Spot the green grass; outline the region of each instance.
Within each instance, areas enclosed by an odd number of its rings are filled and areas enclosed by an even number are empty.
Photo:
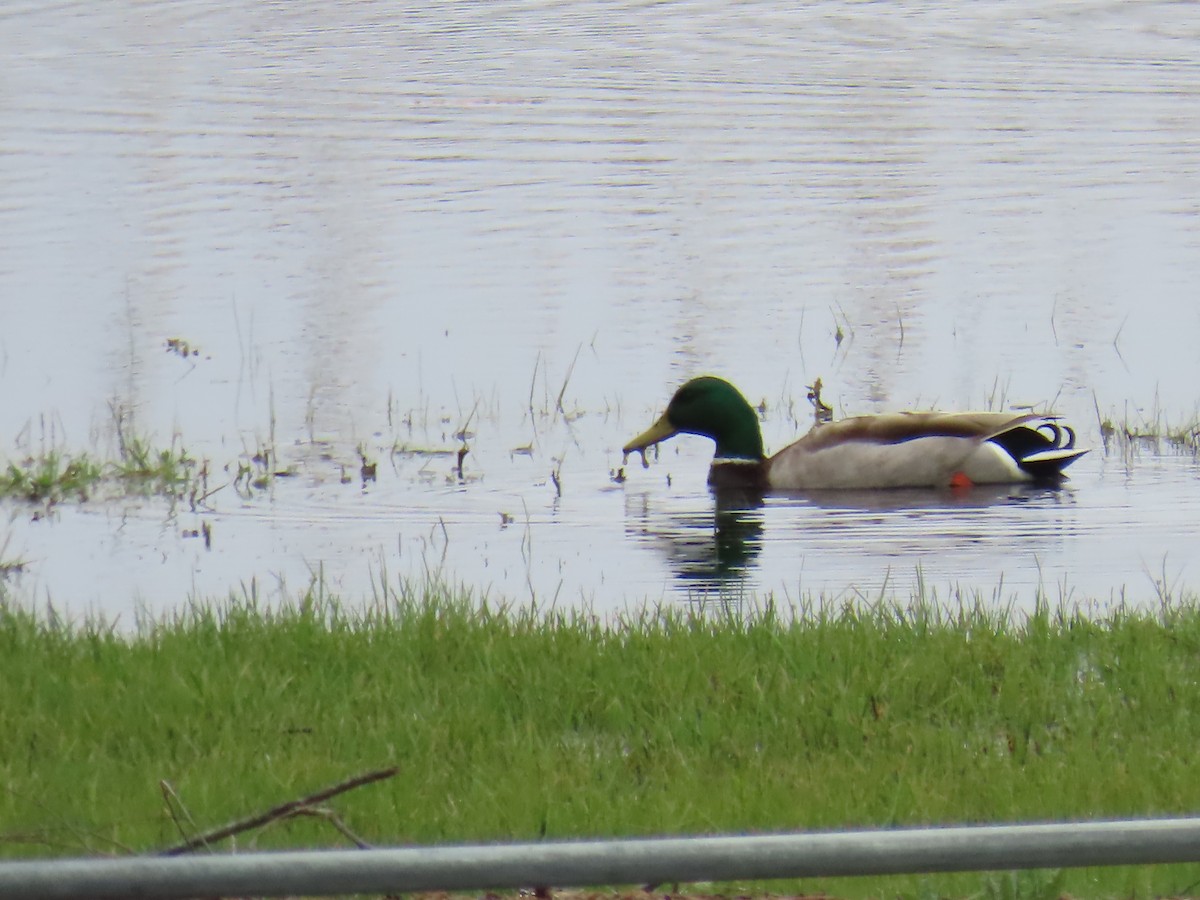
[[[1016,623],[979,605],[824,609],[796,622],[765,608],[746,618],[665,610],[607,624],[588,616],[506,610],[442,588],[404,590],[358,614],[312,594],[283,612],[260,609],[252,598],[191,610],[171,621],[142,624],[132,636],[95,623],[64,624],[4,601],[0,611],[0,855],[146,852],[369,770],[396,764],[399,775],[329,801],[349,829],[376,844],[793,830],[1187,814],[1200,807],[1200,613],[1183,604],[1151,613],[1118,612],[1101,621],[1045,611]],[[1033,873],[810,880],[793,889],[849,896],[1148,896],[1177,893],[1200,883],[1200,865]],[[239,838],[238,849],[346,844],[326,820],[306,816]],[[169,809],[163,781],[178,799]]]

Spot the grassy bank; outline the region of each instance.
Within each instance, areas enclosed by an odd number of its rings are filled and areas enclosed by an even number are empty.
[[[367,771],[395,764],[399,774],[330,800],[327,816],[292,817],[237,840],[238,848],[346,844],[346,831],[378,844],[782,830],[1182,814],[1200,807],[1200,614],[1186,606],[1153,614],[1115,614],[1101,622],[1046,612],[1016,624],[981,608],[828,610],[796,623],[766,609],[746,618],[666,612],[615,623],[478,606],[455,593],[434,588],[392,598],[365,613],[349,613],[328,599],[311,598],[273,614],[246,600],[198,610],[124,636],[97,625],[64,626],[6,604],[0,606],[0,853],[7,855],[145,852]],[[1178,893],[1200,882],[1198,866],[992,876],[973,875],[808,882],[792,888],[848,895],[986,894],[1144,896]]]

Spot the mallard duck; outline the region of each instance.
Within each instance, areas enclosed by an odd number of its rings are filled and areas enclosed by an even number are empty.
[[[715,487],[740,487],[766,490],[865,489],[912,487],[966,487],[970,485],[1060,481],[1064,468],[1088,450],[1075,447],[1075,431],[1052,416],[995,412],[908,412],[852,417],[816,425],[806,435],[768,459],[765,455],[758,418],[753,408],[733,385],[717,377],[703,376],[687,382],[675,392],[665,412],[651,427],[623,447],[625,454],[643,450],[682,432],[712,438],[716,446],[708,481]]]

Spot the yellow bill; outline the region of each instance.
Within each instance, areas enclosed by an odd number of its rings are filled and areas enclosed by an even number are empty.
[[[641,451],[673,436],[678,433],[678,429],[670,422],[665,412],[651,427],[626,444],[623,448],[623,452],[627,454],[632,452]]]

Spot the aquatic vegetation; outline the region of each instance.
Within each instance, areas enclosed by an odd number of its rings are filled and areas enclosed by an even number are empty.
[[[2,542],[0,540],[0,583],[9,576],[23,571],[27,564],[25,559],[9,556],[9,546],[12,535],[6,535]]]
[[[198,473],[196,462],[178,444],[156,450],[143,438],[129,438],[121,440],[119,458],[103,462],[86,453],[72,454],[54,449],[16,461],[9,461],[0,473],[0,498],[13,498],[27,502],[49,505],[71,500],[86,501],[99,491],[110,490],[120,493],[158,494],[176,498],[195,493],[199,477],[207,478],[205,470]]]
[[[85,454],[74,457],[55,451],[50,451],[37,457],[28,457],[18,462],[9,462],[0,476],[0,497],[9,496],[35,503],[53,503],[68,499],[86,499],[92,490],[103,478],[104,467]]]
[[[1098,399],[1093,396],[1100,431],[1106,451],[1127,453],[1143,448],[1159,453],[1164,449],[1176,452],[1200,453],[1200,409],[1179,420],[1173,420],[1162,410],[1157,395],[1147,410],[1125,404],[1121,413],[1110,412],[1106,414],[1101,412]]]
[[[179,495],[189,486],[196,476],[197,462],[190,458],[184,449],[174,442],[171,447],[156,449],[144,438],[133,437],[122,441],[120,449],[120,459],[112,465],[112,471],[128,488],[146,492],[174,495]]]

